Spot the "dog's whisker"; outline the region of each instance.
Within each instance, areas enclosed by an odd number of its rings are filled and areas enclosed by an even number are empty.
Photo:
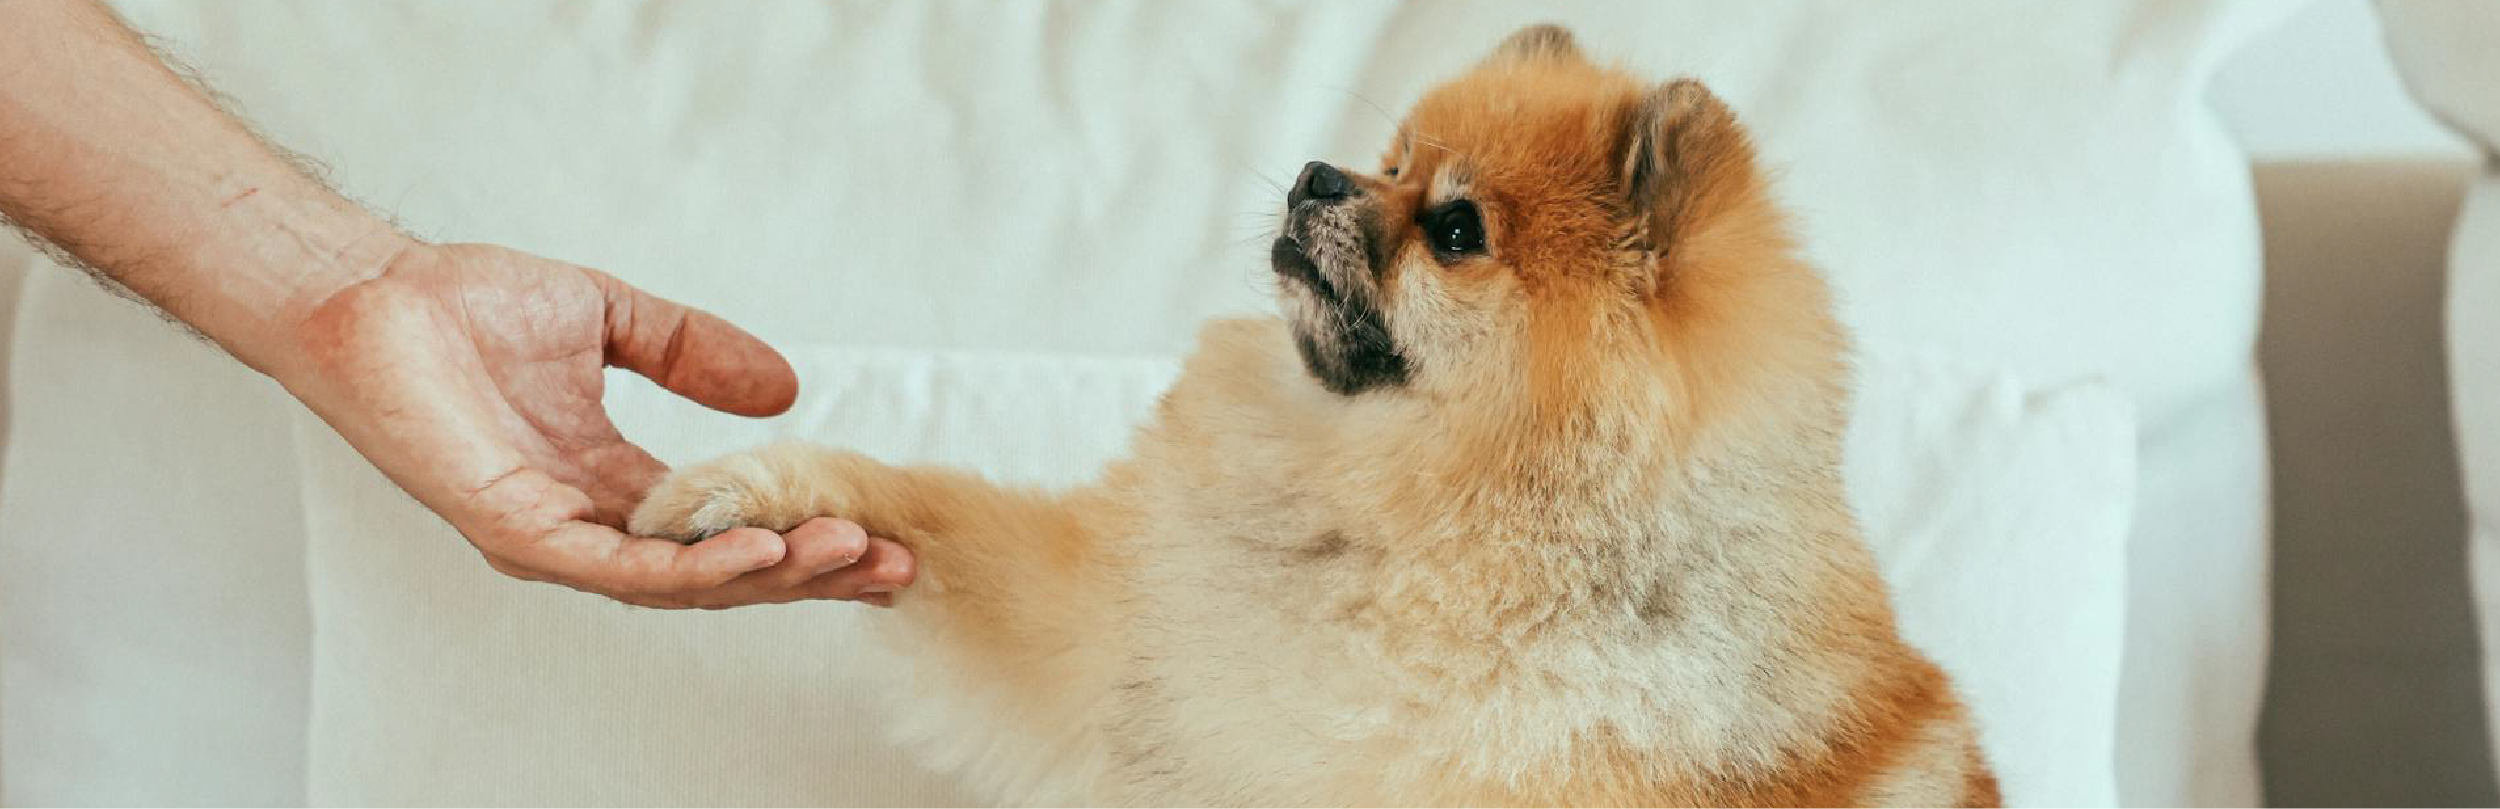
[[[1456,157],[1465,158],[1466,154],[1434,138],[1409,130],[1407,134],[1410,151],[1417,143],[1440,150]]]
[[[1269,187],[1270,191],[1280,196],[1286,193],[1287,189],[1285,184],[1277,180],[1275,176],[1246,160],[1236,157],[1233,161],[1236,166]]]
[[[1338,90],[1368,106],[1394,127],[1398,125],[1398,119],[1393,113],[1381,105],[1349,88],[1338,86]]]

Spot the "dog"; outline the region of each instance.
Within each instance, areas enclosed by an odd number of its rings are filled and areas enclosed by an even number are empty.
[[[1589,59],[1564,28],[1536,25],[1512,35],[1472,69],[1431,91],[1401,124],[1375,174],[1311,162],[1295,180],[1272,252],[1283,318],[1213,321],[1131,449],[1092,485],[1062,494],[1006,488],[954,469],[891,466],[850,452],[783,444],[686,468],[660,483],[629,521],[635,532],[690,541],[739,525],[785,530],[816,516],[841,516],[911,548],[923,577],[874,620],[891,642],[883,663],[907,685],[906,733],[972,784],[1012,803],[1299,805],[1995,805],[2000,796],[1968,715],[1940,669],[1903,641],[1839,477],[1850,393],[1846,340],[1820,273],[1801,260],[1745,132],[1725,103],[1692,79],[1652,85]]]

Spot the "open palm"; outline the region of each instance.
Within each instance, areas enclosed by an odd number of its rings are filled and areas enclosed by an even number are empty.
[[[490,245],[420,245],[397,257],[383,274],[325,300],[296,330],[307,365],[278,377],[391,479],[462,532],[498,571],[520,578],[549,581],[651,607],[716,607],[817,598],[881,601],[912,578],[912,557],[901,547],[841,520],[817,519],[784,534],[740,528],[691,546],[626,536],[617,529],[644,492],[666,472],[664,465],[620,435],[603,407],[605,366],[629,369],[697,402],[730,413],[762,417],[784,411],[796,396],[796,376],[777,352],[723,320],[649,295],[602,273]]]

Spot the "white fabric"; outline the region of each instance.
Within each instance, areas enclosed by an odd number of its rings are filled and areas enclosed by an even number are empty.
[[[878,665],[853,644],[861,609],[822,604],[713,614],[654,614],[500,579],[309,416],[301,421],[319,622],[310,793],[316,805],[958,803],[969,799],[879,744],[884,718],[912,708],[852,698],[862,668]],[[2027,806],[2105,806],[2115,801],[2113,722],[2123,630],[2123,546],[2134,479],[2128,404],[2103,384],[2046,391],[1929,362],[1873,361],[1850,443],[1854,489],[1913,642],[1935,654],[1971,700],[2011,800]],[[725,448],[796,436],[856,448],[893,461],[958,464],[1020,483],[1067,486],[1119,453],[1174,371],[1167,361],[821,348],[798,357],[809,391],[793,415],[767,424],[704,416],[646,386],[628,386],[616,410],[664,459],[697,460]]]
[[[278,140],[335,163],[341,184],[430,237],[501,242],[600,267],[812,351],[1012,350],[1047,356],[1169,357],[1205,316],[1265,308],[1259,243],[1284,179],[1306,158],[1368,163],[1397,109],[1520,23],[1551,18],[1576,27],[1590,49],[1657,75],[1700,74],[1750,121],[1872,356],[1939,356],[1973,372],[1933,393],[1956,402],[1983,379],[2024,380],[2013,400],[2066,397],[2103,378],[2136,415],[2137,497],[2125,547],[2129,587],[2102,575],[2096,600],[2126,597],[2124,672],[2111,743],[2073,735],[2075,771],[2035,775],[2045,794],[2091,803],[2098,751],[2115,747],[2121,799],[2138,803],[2247,803],[2255,800],[2251,737],[2263,657],[2263,458],[2252,367],[2257,255],[2243,159],[2202,103],[2206,77],[2227,52],[2293,5],[2265,0],[1744,4],[1707,2],[1515,4],[953,3],[564,4],[131,0],[125,11],[200,65]],[[659,617],[487,577],[466,549],[395,496],[349,487],[342,471],[305,474],[231,418],[224,394],[172,384],[200,357],[168,352],[127,357],[127,379],[80,372],[97,340],[138,324],[64,315],[41,330],[19,323],[0,551],[40,561],[0,569],[0,615],[27,615],[36,579],[106,576],[102,543],[133,517],[108,480],[179,482],[223,503],[150,499],[147,516],[199,536],[198,545],[156,546],[165,570],[226,570],[212,555],[282,551],[310,525],[312,799],[421,798],[357,764],[360,746],[393,739],[427,751],[484,741],[417,733],[469,704],[523,711],[528,682],[564,671],[678,665],[771,694],[834,664],[797,654],[700,662],[683,650],[811,630],[820,607]],[[67,708],[0,721],[0,802],[82,801],[86,795],[221,796],[202,752],[139,726]],[[743,724],[686,719],[712,693],[694,676],[603,702],[610,740],[646,739],[640,754],[562,764],[602,770],[492,800],[597,801],[601,776],[664,771],[675,741]],[[845,728],[789,716],[733,737],[755,769],[641,791],[645,798],[729,796],[761,779],[832,777],[770,762],[817,762],[853,774],[893,769]],[[111,662],[164,645],[118,628],[202,620],[191,600],[134,584],[107,615],[44,613],[66,659]],[[1904,443],[1946,468],[1960,445],[2009,463],[2101,469],[2097,454],[2040,462],[2085,429],[2047,415]],[[142,681],[82,684],[70,675],[23,683],[25,619],[7,618],[1,705],[109,706]],[[730,449],[745,430],[843,429],[903,416],[848,409],[758,425],[681,413],[679,458]],[[2098,570],[2120,546],[2084,539],[2083,522],[2127,518],[2126,497],[2100,497],[2094,514],[2054,525],[2056,573]],[[113,753],[162,765],[163,782],[31,752],[59,734],[122,740]],[[227,597],[277,616],[308,592],[258,566],[214,580]],[[1974,485],[1921,494],[1941,514],[1998,500],[2055,514],[2067,493]],[[158,670],[151,684],[283,702],[284,683]],[[2032,615],[2053,589],[2000,583],[1966,613]],[[283,620],[227,647],[274,662],[304,659]],[[302,519],[232,489],[298,477],[307,486]],[[432,777],[431,800],[477,800],[454,774],[417,758],[399,761],[398,778]],[[29,314],[94,296],[59,278],[26,291]],[[22,492],[21,480],[69,462],[97,479]],[[449,645],[525,638],[502,657],[447,656]],[[216,425],[201,439],[129,432],[138,424]],[[501,761],[510,772],[555,770],[567,751]],[[861,436],[935,453],[936,433]],[[300,769],[277,747],[241,773]],[[395,553],[412,560],[383,577],[352,575]],[[883,801],[879,785],[805,799]],[[2057,669],[2061,677],[2120,663],[2114,653]],[[1969,665],[2064,658],[2000,651]],[[504,623],[572,630],[543,635],[495,634]],[[646,651],[606,634],[630,623]],[[36,357],[62,375],[27,382]]]
[[[2447,309],[2450,389],[2469,519],[2469,562],[2483,640],[2485,696],[2500,694],[2500,93],[2500,52],[2491,45],[2500,39],[2500,4],[2379,0],[2385,31],[2399,68],[2416,97],[2478,148],[2485,172],[2469,189],[2452,236]],[[2500,709],[2495,709],[2490,727],[2500,734]]]
[[[295,405],[275,386],[77,275],[46,265],[27,275],[11,348],[5,476],[0,474],[0,791],[0,805],[296,804],[302,801],[302,765],[311,671],[301,520],[288,424]],[[0,257],[0,265],[35,257],[19,253]]]
[[[1895,599],[1907,637],[1946,668],[1972,705],[2009,806],[2111,806],[2119,800],[2116,760],[2119,659],[2125,628],[2125,537],[2134,515],[2134,424],[2124,399],[2097,382],[2050,390],[2029,389],[2010,378],[1977,376],[1929,361],[1869,365],[1847,447],[1852,493]]]
[[[2451,390],[2469,515],[2471,579],[2477,602],[2484,658],[2484,692],[2487,701],[2500,692],[2500,174],[2487,174],[2471,190],[2452,244],[2448,312]],[[2490,728],[2500,728],[2500,708],[2494,708]],[[2500,730],[2494,730],[2495,749],[2500,749]]]

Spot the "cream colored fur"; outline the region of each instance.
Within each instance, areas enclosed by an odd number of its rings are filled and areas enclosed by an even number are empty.
[[[1484,260],[1437,261],[1408,243],[1376,282],[1392,336],[1412,354],[1412,381],[1393,390],[1339,396],[1314,383],[1284,321],[1216,321],[1125,459],[1091,487],[1056,495],[998,487],[961,471],[893,467],[847,452],[786,444],[683,469],[659,486],[631,521],[636,532],[691,539],[743,524],[783,530],[814,516],[844,516],[912,548],[924,573],[880,620],[888,643],[858,653],[891,663],[902,684],[896,720],[940,762],[1011,803],[1335,805],[1987,804],[1997,797],[1964,712],[1935,668],[1902,643],[1836,473],[1848,405],[1841,340],[1818,276],[1793,260],[1742,151],[1741,132],[1696,85],[1650,94],[1534,28],[1416,112],[1449,155],[1391,154],[1407,180],[1364,180],[1385,206],[1430,206],[1432,194],[1483,193],[1498,241]],[[1644,226],[1598,200],[1624,140],[1581,122],[1583,107],[1732,140],[1680,141],[1677,209]],[[1469,125],[1470,92],[1555,101],[1554,128]],[[1585,182],[1521,172],[1556,161],[1503,155],[1518,148],[1589,158]],[[1328,304],[1288,284],[1284,308],[1307,324]],[[1470,191],[1428,178],[1438,161],[1467,163]],[[1651,229],[1582,239],[1557,234],[1619,226]]]

